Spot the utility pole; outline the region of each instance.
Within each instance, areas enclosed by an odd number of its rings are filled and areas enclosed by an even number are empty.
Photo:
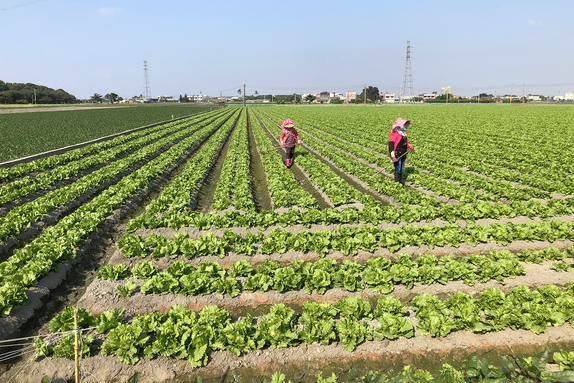
[[[246,86],[244,83],[243,88],[243,104],[244,108],[246,106],[246,102],[245,95]]]
[[[523,95],[522,102],[524,105],[525,99],[525,81],[523,84]]]

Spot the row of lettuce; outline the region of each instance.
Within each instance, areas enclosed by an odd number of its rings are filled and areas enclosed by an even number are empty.
[[[494,243],[504,246],[513,241],[539,241],[574,240],[574,223],[555,219],[547,222],[532,221],[520,224],[495,222],[483,225],[468,224],[463,227],[456,224],[434,225],[405,225],[394,228],[382,228],[368,225],[352,226],[341,226],[331,229],[304,229],[293,232],[288,229],[273,228],[266,233],[262,232],[239,234],[227,228],[220,237],[210,233],[201,234],[196,238],[192,238],[186,233],[175,234],[171,240],[161,235],[154,235],[147,241],[139,234],[127,234],[117,243],[125,256],[146,256],[151,253],[150,247],[154,248],[155,255],[174,256],[182,255],[188,258],[210,255],[216,255],[222,258],[228,253],[242,254],[246,255],[284,253],[291,250],[304,253],[311,252],[321,256],[337,251],[345,255],[357,255],[359,250],[371,252],[384,248],[393,253],[407,246],[417,246],[426,245],[431,249],[448,245],[458,247],[463,244],[474,246],[483,243]]]
[[[245,260],[235,261],[227,269],[217,262],[205,261],[193,266],[187,261],[176,261],[162,271],[149,260],[140,261],[130,268],[126,264],[106,265],[98,272],[98,278],[109,280],[125,280],[131,277],[135,280],[140,280],[139,291],[144,294],[175,294],[192,295],[225,294],[235,298],[243,291],[303,291],[308,294],[324,294],[333,288],[351,292],[361,292],[367,289],[385,294],[392,293],[399,284],[410,290],[417,285],[445,284],[452,281],[461,281],[469,286],[495,280],[503,284],[509,279],[526,274],[526,269],[522,262],[540,264],[545,261],[553,262],[551,269],[561,273],[571,271],[572,263],[568,258],[574,258],[574,244],[562,251],[555,247],[538,250],[525,250],[516,254],[506,250],[490,251],[488,255],[474,254],[467,256],[444,255],[439,258],[429,254],[417,257],[402,252],[395,258],[378,257],[366,260],[363,264],[348,260],[339,263],[330,257],[315,261],[293,260],[284,266],[278,261],[267,259],[256,267]],[[117,286],[121,296],[130,296],[137,290],[138,284],[131,280],[124,286]],[[165,256],[157,252],[156,256]]]
[[[166,313],[153,312],[126,319],[123,311],[115,309],[102,313],[96,318],[85,309],[79,309],[79,327],[84,328],[96,327],[96,333],[105,334],[100,348],[91,336],[84,337],[84,358],[93,355],[99,348],[102,355],[116,355],[121,362],[135,364],[143,354],[148,360],[159,356],[187,359],[193,368],[207,365],[211,351],[226,350],[238,356],[257,349],[294,347],[303,344],[315,343],[325,345],[337,342],[350,353],[366,341],[392,340],[412,337],[416,334],[434,337],[444,337],[453,332],[465,330],[481,334],[509,329],[524,329],[540,335],[550,326],[562,326],[574,320],[574,282],[570,282],[564,288],[548,285],[533,289],[520,285],[505,293],[499,288],[486,288],[475,297],[458,291],[445,300],[427,292],[413,298],[408,305],[391,296],[382,296],[373,304],[356,296],[341,299],[334,304],[310,302],[304,303],[299,312],[281,303],[269,306],[269,312],[255,319],[249,315],[234,319],[229,310],[212,305],[206,306],[198,313],[176,304]],[[73,308],[69,307],[50,322],[50,331],[55,334],[73,329]],[[49,355],[52,346],[45,341],[37,341],[37,348],[45,351],[44,356]],[[68,352],[74,352],[68,336],[62,340]],[[413,325],[411,312],[416,320],[416,326]]]
[[[222,112],[213,112],[213,118],[206,120],[202,117],[196,117],[182,123],[187,125],[185,129],[169,127],[167,129],[176,129],[174,135],[161,138],[110,165],[114,169],[119,168],[117,178],[98,194],[91,198],[53,225],[47,227],[31,241],[22,247],[16,249],[8,259],[0,264],[0,316],[7,316],[15,305],[27,302],[26,289],[36,285],[39,279],[51,270],[56,269],[59,264],[75,257],[78,248],[86,242],[92,234],[96,234],[113,212],[150,185],[154,181],[180,161],[194,153],[191,163],[196,167],[188,175],[188,182],[195,180],[196,184],[189,187],[197,187],[206,175],[218,149],[230,132],[239,110],[229,110]],[[20,220],[28,220],[27,215],[15,215],[14,219],[4,218],[2,223],[11,230],[12,225],[19,227]],[[104,180],[93,174],[108,168],[104,167],[99,170],[86,176],[96,185]],[[29,214],[39,220],[43,215],[35,210]],[[43,210],[40,198],[30,203]],[[83,178],[69,185],[74,190],[76,184],[84,182]],[[61,201],[75,197],[63,195]],[[57,188],[56,193],[62,193]]]

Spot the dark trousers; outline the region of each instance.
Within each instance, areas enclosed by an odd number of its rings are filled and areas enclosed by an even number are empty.
[[[398,174],[402,174],[404,170],[406,160],[406,156],[404,156],[395,162],[394,163],[395,173]]]
[[[292,159],[294,155],[295,146],[290,146],[292,147],[287,147],[285,148],[286,152],[286,158],[288,159]]]

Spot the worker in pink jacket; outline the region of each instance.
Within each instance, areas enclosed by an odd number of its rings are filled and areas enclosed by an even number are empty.
[[[301,144],[301,140],[295,128],[295,125],[293,121],[288,119],[283,121],[281,125],[282,131],[280,136],[280,140],[281,146],[286,149],[286,165],[288,168],[292,167],[294,154],[295,146]]]
[[[410,124],[410,120],[405,120],[401,118],[398,118],[393,125],[388,142],[389,154],[394,164],[394,180],[404,185],[405,181],[403,174],[407,153],[412,152],[414,148],[408,141],[406,130]]]

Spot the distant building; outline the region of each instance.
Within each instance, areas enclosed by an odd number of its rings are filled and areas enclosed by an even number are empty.
[[[397,103],[399,102],[399,98],[393,93],[382,93],[384,94],[380,94],[379,97],[382,103]]]
[[[532,95],[530,94],[526,96],[527,100],[530,101],[541,101],[542,99],[540,95]]]
[[[435,91],[436,92],[428,93],[424,93],[421,95],[420,96],[422,97],[423,101],[428,100],[433,100],[437,98],[438,97],[438,93]]]
[[[199,95],[194,95],[188,96],[188,100],[192,102],[200,102],[204,100],[205,96],[206,95],[201,94]],[[233,100],[234,98],[232,97],[231,99]]]
[[[355,100],[357,97],[357,92],[348,92],[345,94],[345,98],[344,98],[346,103],[350,103],[352,101],[350,100]]]
[[[173,96],[158,96],[158,102],[179,102],[179,100],[174,98]]]
[[[330,93],[325,91],[317,94],[317,99],[315,100],[319,103],[328,103],[330,100]]]
[[[574,101],[574,93],[565,93],[564,98],[565,101]]]

